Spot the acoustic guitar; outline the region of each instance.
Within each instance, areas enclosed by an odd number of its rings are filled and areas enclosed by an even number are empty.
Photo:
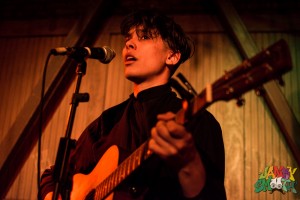
[[[180,123],[184,124],[198,112],[208,107],[213,103],[221,100],[226,101],[233,99],[238,99],[243,94],[253,89],[257,89],[263,84],[273,79],[281,78],[282,75],[292,69],[291,57],[287,43],[283,40],[280,40],[253,57],[245,60],[239,65],[230,71],[226,72],[225,74],[212,84],[208,86],[198,95],[190,101],[186,102],[187,108],[181,110],[177,113],[176,121]],[[91,173],[87,175],[81,174],[75,174],[73,178],[73,188],[71,194],[71,200],[93,199],[95,200],[112,199],[114,189],[152,154],[148,149],[148,141],[146,141],[119,165],[118,166],[119,151],[117,146],[111,146],[105,153],[99,161]]]

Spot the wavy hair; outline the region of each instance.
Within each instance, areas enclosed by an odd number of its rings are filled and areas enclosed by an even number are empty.
[[[136,28],[141,26],[143,33],[149,35],[147,36],[155,37],[159,35],[161,36],[162,40],[166,42],[171,50],[175,52],[181,52],[181,57],[178,63],[176,68],[182,63],[189,59],[193,54],[194,48],[194,44],[190,37],[185,33],[180,25],[176,23],[173,19],[158,12],[153,10],[141,10],[133,13],[124,18],[120,26],[121,32],[122,35],[127,36],[129,32],[132,28]]]

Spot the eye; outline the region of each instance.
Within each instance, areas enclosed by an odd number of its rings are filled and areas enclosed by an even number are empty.
[[[139,39],[140,40],[147,40],[151,38],[146,34],[144,34],[140,36]]]

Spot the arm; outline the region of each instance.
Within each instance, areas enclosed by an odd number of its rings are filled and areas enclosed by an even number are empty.
[[[205,184],[206,178],[206,174],[204,166],[201,157],[196,148],[194,142],[192,135],[186,130],[184,126],[177,124],[174,120],[175,114],[169,112],[165,114],[158,116],[158,121],[155,127],[151,131],[152,137],[149,142],[149,149],[158,155],[168,163],[177,173],[178,177],[183,193],[187,197],[194,197],[199,194],[202,190]]]

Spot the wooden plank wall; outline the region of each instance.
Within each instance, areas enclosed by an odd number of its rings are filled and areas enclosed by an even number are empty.
[[[225,183],[228,199],[300,199],[290,192],[284,195],[278,192],[272,194],[268,192],[254,193],[254,185],[258,178],[258,174],[263,171],[266,166],[274,165],[297,167],[286,144],[273,119],[262,99],[256,96],[253,91],[245,95],[246,105],[240,108],[236,106],[235,101],[225,102],[219,102],[213,105],[209,109],[215,116],[222,126],[226,153],[226,178]],[[30,91],[32,87],[40,77],[46,55],[49,49],[61,45],[65,37],[42,37],[0,38],[0,63],[1,67],[0,77],[1,89],[3,96],[0,100],[0,121],[5,122],[0,125],[0,145],[10,141],[2,141],[6,133]],[[94,46],[110,45],[117,53],[116,58],[108,65],[102,64],[95,60],[88,60],[87,74],[83,78],[81,91],[90,93],[90,101],[79,105],[76,115],[72,137],[77,139],[86,126],[104,110],[126,99],[131,92],[131,83],[123,78],[123,66],[121,60],[121,52],[123,40],[119,33],[118,26],[120,18],[115,16],[108,24],[105,30]],[[181,67],[179,71],[183,73],[199,93],[208,84],[214,81],[223,74],[225,70],[230,70],[242,62],[235,48],[222,29],[216,17],[207,15],[197,15],[193,16],[174,16],[195,41],[196,49],[194,56]],[[257,31],[251,33],[260,48],[266,47],[281,38],[285,38],[290,45],[293,59],[294,67],[293,71],[283,77],[287,85],[282,89],[298,120],[300,120],[300,110],[299,106],[300,94],[300,69],[299,65],[300,55],[299,35],[285,33]],[[54,162],[60,137],[64,137],[69,110],[69,104],[75,85],[65,95],[65,96],[45,131],[42,140],[42,171]],[[37,157],[37,148],[35,148],[7,195],[6,199],[36,199],[37,171],[36,167]],[[23,51],[29,45],[34,52]],[[17,58],[12,52],[22,56]],[[295,180],[300,180],[298,175]]]
[[[0,106],[0,118],[3,123],[1,123],[0,128],[1,133],[0,135],[1,153],[6,153],[6,146],[10,147],[17,140],[11,135],[7,135],[7,134],[17,115],[21,110],[30,94],[32,89],[37,83],[42,72],[49,49],[60,44],[64,41],[64,36],[59,36],[55,37],[24,37],[0,38],[0,51],[1,57],[0,62],[1,70],[0,74],[1,94],[2,94]],[[30,156],[35,158],[33,159],[29,159],[28,164],[24,171],[21,181],[23,183],[29,188],[37,188],[37,177],[32,175],[36,173],[36,160],[37,156],[36,151]],[[12,199],[20,199],[20,197],[26,197],[29,199],[34,199],[30,190],[26,189],[22,189],[17,191],[17,196],[13,196]],[[2,159],[6,157],[1,154]],[[1,159],[1,163],[5,162]]]

